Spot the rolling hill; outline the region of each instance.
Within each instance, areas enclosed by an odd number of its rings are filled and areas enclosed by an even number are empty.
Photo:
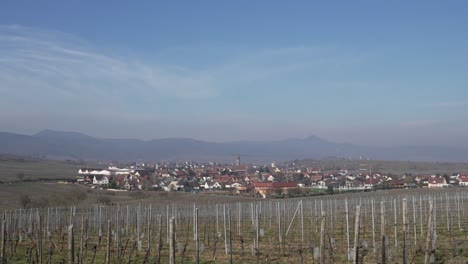
[[[159,160],[172,161],[192,160],[199,161],[233,161],[236,155],[240,154],[243,161],[252,162],[265,162],[277,160],[339,158],[365,158],[387,160],[438,161],[468,161],[468,149],[427,146],[397,146],[389,148],[381,148],[360,146],[351,144],[331,142],[314,136],[302,139],[290,139],[275,141],[208,142],[187,138],[175,138],[155,139],[146,141],[135,139],[112,139],[98,138],[79,133],[48,130],[45,130],[33,135],[24,135],[4,132],[0,132],[0,153],[27,156],[38,156],[56,159],[92,160],[145,161],[155,161]]]

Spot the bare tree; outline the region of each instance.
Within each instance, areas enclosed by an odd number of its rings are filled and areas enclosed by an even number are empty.
[[[22,195],[21,195],[20,199],[20,203],[22,207],[22,208],[26,208],[31,205],[32,201],[32,199],[28,196],[30,195],[24,194]]]

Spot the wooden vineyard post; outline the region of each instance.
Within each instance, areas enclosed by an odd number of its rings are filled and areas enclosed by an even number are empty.
[[[329,237],[334,239],[334,232],[335,228],[334,223],[334,216],[332,200],[329,200],[330,216],[330,227],[331,227],[330,231],[331,235]],[[335,201],[336,203],[336,200]]]
[[[126,222],[125,232],[125,236],[128,236],[129,219],[130,212],[129,211],[129,205],[127,205],[126,208],[126,219],[125,224]]]
[[[403,258],[402,263],[405,264],[407,263],[406,256],[406,246],[407,228],[407,218],[406,220],[407,203],[406,198],[403,198],[402,210],[403,216]]]
[[[415,201],[415,197],[413,195],[412,200],[413,204],[412,208],[413,206],[413,222],[414,238],[414,243],[416,247],[417,244],[417,238],[416,217]]]
[[[385,206],[383,200],[381,203],[381,263],[384,264],[386,263],[386,249],[385,245],[386,241],[385,232]]]
[[[43,223],[42,217],[40,213],[38,213],[38,242],[39,260],[39,264],[42,264],[43,262],[43,255],[42,251],[43,247],[42,238],[42,221]]]
[[[101,245],[102,237],[102,205],[99,205],[99,216],[98,220],[99,219],[98,223],[99,227],[98,233],[99,239],[99,245]]]
[[[427,228],[426,247],[425,255],[425,259],[424,263],[427,264],[429,263],[431,252],[431,237],[432,221],[433,207],[433,203],[431,199],[429,202],[429,214]]]
[[[167,205],[166,210],[166,230],[167,228],[166,234],[166,238],[168,243],[170,244],[170,227],[169,223],[170,219],[169,214],[169,205]]]
[[[46,236],[49,237],[50,229],[49,227],[50,223],[50,208],[47,208],[47,212],[46,227]]]
[[[304,227],[303,212],[303,202],[301,199],[300,203],[301,209],[301,242],[304,242]]]
[[[437,201],[434,197],[433,214],[433,222],[431,228],[431,251],[430,262],[434,262],[436,245],[435,245],[437,238]]]
[[[85,251],[83,256],[83,260],[86,259],[88,249],[87,248],[89,236],[89,220],[88,216],[85,220]],[[84,261],[83,263],[85,263]]]
[[[256,241],[255,246],[256,250],[257,258],[258,259],[260,253],[259,244],[259,213],[259,209],[258,205],[256,205],[255,216],[256,216],[255,220],[256,228]]]
[[[229,206],[228,211],[229,227],[229,248],[230,260],[230,264],[234,263],[233,262],[232,255],[232,226],[231,213],[231,209]]]
[[[437,229],[436,230],[437,224],[437,201],[435,197],[434,196],[433,204],[434,202],[433,207],[433,221],[432,225],[436,228],[433,228],[434,233]]]
[[[115,222],[116,226],[115,227],[115,240],[116,246],[117,260],[119,263],[120,259],[120,219],[120,204],[118,204],[116,214],[116,218]]]
[[[107,226],[107,237],[106,254],[106,259],[105,257],[106,264],[110,264],[110,257],[111,239],[111,221],[109,218]]]
[[[84,215],[82,215],[81,220],[81,228],[80,241],[80,245],[79,254],[78,263],[81,264],[85,261],[83,261],[84,249],[84,219]]]
[[[447,191],[445,194],[446,194],[446,203],[445,208],[446,206],[446,217],[447,221],[446,219],[447,225],[447,231],[450,231],[450,219],[449,217],[450,213],[449,215],[450,207],[450,202]]]
[[[216,233],[219,233],[219,206],[220,205],[216,204]]]
[[[252,223],[252,227],[255,227],[254,212],[254,205],[255,204],[251,203],[251,215]]]
[[[354,243],[354,258],[353,263],[356,264],[358,263],[359,257],[359,242],[360,216],[360,205],[357,205],[356,208],[355,224]]]
[[[326,216],[325,212],[322,211],[321,227],[320,234],[320,255],[320,263],[325,263],[325,226]]]
[[[276,211],[278,226],[278,241],[280,244],[280,248],[282,248],[281,246],[282,242],[281,233],[281,213],[279,201],[276,205]]]
[[[68,238],[69,256],[69,264],[74,264],[74,228],[72,223],[68,228]]]
[[[196,233],[197,235],[196,230],[196,213],[197,209],[195,203],[193,205],[193,220],[194,218],[193,231],[194,239],[196,242]]]
[[[422,238],[423,234],[423,217],[422,202],[422,198],[420,194],[419,206],[420,216],[420,235]]]
[[[348,260],[352,260],[350,258],[350,245],[349,228],[349,218],[348,201],[346,197],[345,203],[346,209],[345,207],[346,221],[347,239],[347,252]]]
[[[175,218],[173,217],[172,216],[169,220],[169,264],[175,264],[175,259],[176,261],[175,254]]]
[[[199,216],[198,208],[196,208],[195,211],[195,223],[194,227],[196,244],[196,263],[198,264],[200,263],[199,240],[199,236],[198,219],[198,214]]]
[[[225,254],[228,255],[227,237],[226,222],[226,206],[224,203],[223,208],[223,218],[224,234],[225,250]]]
[[[372,198],[371,202],[372,218],[372,234],[373,248],[374,258],[376,254],[376,250],[375,233],[375,218],[374,205],[374,201]]]
[[[393,203],[394,207],[393,205],[394,221],[394,232],[395,244],[395,248],[398,248],[398,244],[397,227],[397,210],[396,199],[393,199]]]
[[[151,203],[148,211],[147,220],[147,254],[148,258],[151,252],[151,248],[152,244],[151,245],[152,233],[152,208]]]
[[[460,193],[457,193],[457,208],[458,224],[458,229],[461,229],[460,216]]]
[[[314,214],[315,218],[315,232],[317,236],[318,230],[318,214],[317,203],[317,199],[314,199],[315,211],[314,209],[315,215]]]
[[[238,236],[241,236],[241,230],[242,226],[241,228],[242,214],[242,205],[239,201],[238,206]]]
[[[158,222],[158,234],[157,239],[158,237],[157,250],[157,255],[155,263],[158,264],[160,263],[161,254],[162,242],[162,233],[161,235],[162,229],[162,215],[159,215]]]
[[[6,241],[6,220],[5,213],[3,216],[1,228],[1,249],[0,256],[1,264],[6,264],[6,257],[5,253]]]
[[[70,209],[69,214],[70,212],[69,217],[69,225],[72,225],[73,223],[73,207],[70,207]],[[31,221],[30,222],[31,224]]]
[[[139,203],[137,210],[136,218],[137,224],[137,232],[136,236],[137,240],[137,245],[138,251],[141,251],[142,244],[141,239],[141,204]]]

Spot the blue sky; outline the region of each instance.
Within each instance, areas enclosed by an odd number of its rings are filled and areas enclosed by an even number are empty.
[[[0,131],[33,133],[45,128],[77,131],[100,137],[130,137],[137,138],[188,137],[217,141],[246,140],[268,140],[315,135],[329,140],[368,145],[390,145],[423,144],[460,146],[468,142],[468,1],[294,1],[288,4],[283,1],[142,1],[137,4],[129,1],[17,1],[2,1],[0,12]]]

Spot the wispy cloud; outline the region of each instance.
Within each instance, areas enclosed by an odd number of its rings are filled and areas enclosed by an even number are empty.
[[[157,62],[142,61],[134,58],[114,56],[82,39],[62,32],[40,30],[19,26],[0,26],[0,91],[9,98],[2,104],[21,104],[30,102],[25,97],[41,97],[35,104],[49,109],[51,105],[62,109],[66,107],[94,107],[103,108],[104,103],[129,108],[144,104],[154,107],[154,102],[160,102],[166,98],[178,101],[188,99],[192,102],[196,99],[210,99],[232,95],[232,91],[243,90],[237,94],[250,93],[259,90],[256,96],[265,92],[270,87],[281,83],[291,89],[295,87],[333,87],[335,82],[346,82],[346,80],[324,79],[323,72],[327,74],[341,68],[358,63],[361,57],[338,53],[332,49],[310,46],[296,46],[281,48],[266,48],[258,50],[246,50],[234,58],[227,56],[216,65],[212,65],[201,70],[196,68]],[[133,100],[138,102],[128,103]]]
[[[0,26],[0,112],[8,113],[0,118],[0,122],[8,122],[12,128],[17,123],[32,123],[22,130],[31,129],[33,122],[36,130],[49,127],[59,129],[65,122],[69,123],[68,130],[89,126],[87,120],[98,123],[104,134],[123,124],[136,124],[137,128],[144,125],[149,134],[166,128],[168,134],[181,132],[191,135],[190,127],[199,126],[203,137],[234,139],[242,132],[247,139],[252,133],[264,137],[266,133],[271,134],[273,125],[288,119],[296,128],[305,116],[310,120],[316,117],[307,116],[309,112],[290,108],[271,107],[271,102],[285,104],[297,100],[299,93],[304,99],[316,92],[332,90],[333,97],[337,90],[349,90],[371,86],[364,81],[352,80],[347,71],[362,62],[362,56],[351,53],[341,52],[329,47],[295,46],[281,48],[241,49],[233,56],[227,51],[217,60],[216,65],[208,63],[197,68],[197,60],[191,61],[191,66],[175,63],[169,59],[161,61],[116,55],[75,36],[60,32],[16,26]],[[197,52],[195,47],[185,52]],[[217,130],[221,125],[225,131]],[[296,116],[293,121],[290,116]]]
[[[50,92],[70,97],[79,98],[85,95],[90,100],[94,98],[122,98],[129,94],[144,97],[151,97],[164,96],[182,98],[202,98],[215,96],[217,92],[213,85],[212,78],[209,74],[191,69],[139,62],[131,59],[107,55],[94,49],[87,43],[72,36],[58,32],[48,31],[39,31],[19,26],[0,26],[0,82],[3,90],[7,90],[12,94],[17,94],[20,90],[24,94],[33,91],[46,94]]]

